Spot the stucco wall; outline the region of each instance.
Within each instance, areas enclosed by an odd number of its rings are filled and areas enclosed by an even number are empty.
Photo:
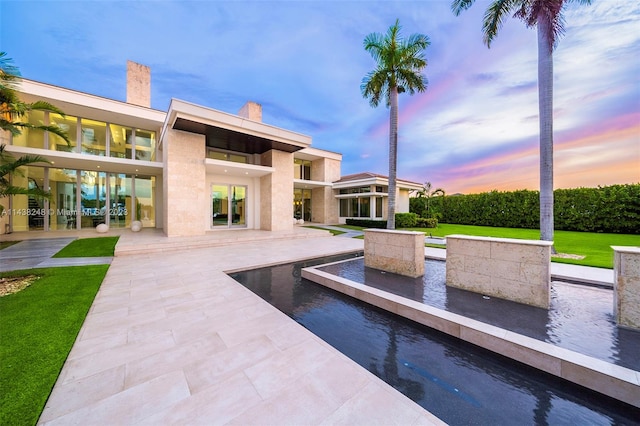
[[[312,221],[319,223],[337,224],[339,220],[339,200],[335,198],[332,187],[323,187],[312,189]],[[311,179],[315,181],[329,182],[333,182],[340,179],[340,173],[341,161],[327,158],[314,160],[311,165]]]
[[[617,323],[622,326],[636,329],[640,329],[640,247],[623,247],[615,246],[614,248],[614,313]]]
[[[550,301],[550,266],[551,242],[452,235],[447,237],[446,276],[446,285],[453,287],[460,288],[482,294],[548,309]]]
[[[164,142],[164,178],[163,193],[165,201],[163,207],[163,226],[166,236],[184,236],[203,235],[206,230],[206,212],[210,210],[209,205],[209,195],[206,190],[205,179],[206,174],[204,162],[205,154],[205,136],[171,129],[167,129]]]
[[[261,155],[261,165],[273,167],[276,170],[271,174],[260,177],[260,229],[272,231],[285,230],[292,229],[293,225],[293,161],[293,154],[275,150],[271,150]]]

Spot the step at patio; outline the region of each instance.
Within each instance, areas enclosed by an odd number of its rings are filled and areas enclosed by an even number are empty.
[[[114,254],[116,257],[137,254],[146,254],[188,249],[193,249],[231,245],[255,241],[303,239],[332,236],[330,232],[324,230],[296,227],[291,230],[284,231],[238,230],[211,231],[202,236],[186,237],[168,237],[159,232],[126,233],[121,236],[116,246]]]

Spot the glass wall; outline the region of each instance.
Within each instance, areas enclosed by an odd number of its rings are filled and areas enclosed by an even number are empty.
[[[77,222],[77,194],[76,190],[77,186],[77,171],[66,169],[55,169],[51,168],[49,171],[49,189],[51,193],[51,197],[49,214],[49,230],[55,230],[72,229],[76,228]]]
[[[135,134],[135,159],[140,160],[151,161],[155,160],[155,132],[140,129],[136,129]]]
[[[110,156],[118,158],[131,158],[131,147],[133,140],[133,129],[115,124],[109,124],[109,142]],[[127,145],[129,148],[127,151]]]
[[[311,161],[298,159],[294,159],[294,179],[311,180]]]
[[[242,186],[214,184],[212,187],[212,227],[246,226],[246,204],[247,186]]]
[[[110,190],[109,205],[105,210],[105,214],[109,216],[109,221],[108,223],[111,228],[122,228],[129,227],[134,213],[132,206],[132,180],[130,175],[120,174],[109,174],[109,188]]]
[[[10,203],[3,203],[7,213],[11,216],[10,220],[14,231],[43,230],[48,206],[45,200],[39,197],[35,197],[26,195],[14,195]],[[30,166],[24,166],[19,169],[20,172],[11,176],[11,181],[12,185],[24,188],[44,190],[45,186],[44,179],[45,176],[42,168]]]
[[[302,219],[305,221],[311,221],[311,189],[294,189],[294,218],[298,219]]]
[[[84,153],[101,156],[106,156],[107,149],[106,148],[107,139],[106,134],[106,123],[83,118],[81,121],[81,139],[82,153]]]
[[[360,217],[367,218],[371,217],[371,206],[370,197],[360,197],[358,198],[348,198],[340,200],[340,217]],[[376,211],[376,217],[382,217],[378,216]],[[377,200],[376,205],[377,207]]]
[[[81,171],[81,228],[88,228],[94,227],[101,223],[106,223],[106,219],[105,214],[107,202],[107,175],[103,172]]]
[[[54,113],[49,113],[50,125],[56,125],[66,132],[70,141],[70,144],[60,137],[52,133],[48,133],[49,143],[49,149],[58,151],[71,152],[77,152],[78,130],[78,118],[68,115],[64,117]]]
[[[155,227],[155,192],[156,178],[153,176],[135,176],[136,215],[135,219],[142,222],[143,227]]]
[[[80,152],[93,155],[142,160],[147,161],[156,161],[156,132],[143,129],[135,129],[115,124],[109,124],[105,122],[70,116],[63,117],[55,113],[32,111],[24,118],[30,123],[36,125],[49,124],[58,126],[67,134],[70,141],[69,145],[63,138],[51,133],[47,133],[40,130],[24,129],[21,135],[12,137],[10,142],[14,145],[68,152]],[[247,157],[235,156],[232,161],[247,163]],[[78,151],[78,142],[81,146]]]
[[[45,132],[41,130],[23,128],[21,135],[15,136],[13,138],[13,145],[42,149],[45,148],[44,139]],[[46,124],[45,119],[45,112],[41,111],[32,111],[26,118],[28,123],[37,126]]]

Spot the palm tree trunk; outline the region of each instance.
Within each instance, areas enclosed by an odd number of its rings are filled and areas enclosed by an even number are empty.
[[[538,19],[537,25],[538,45],[538,73],[539,107],[540,143],[540,224],[541,240],[548,241],[554,241],[554,216],[553,171],[553,70],[552,47],[550,40],[551,25],[547,17],[541,14]]]
[[[390,88],[390,123],[389,146],[389,171],[388,194],[388,206],[387,229],[395,229],[396,192],[396,177],[397,155],[398,133],[398,90],[396,86]]]

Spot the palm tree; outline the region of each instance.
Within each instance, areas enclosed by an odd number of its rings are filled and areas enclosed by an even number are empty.
[[[387,107],[390,107],[389,165],[388,210],[387,229],[395,229],[396,177],[398,129],[398,93],[409,92],[412,96],[416,91],[421,92],[426,91],[427,79],[420,73],[428,65],[423,52],[431,43],[426,35],[414,34],[405,39],[401,38],[399,20],[396,20],[395,24],[390,27],[385,35],[378,33],[370,33],[364,40],[364,47],[372,56],[377,63],[377,67],[363,78],[361,85],[361,90],[364,97],[368,98],[372,107],[377,107],[384,95]]]
[[[553,65],[552,52],[564,30],[564,21],[562,10],[567,3],[576,2],[583,4],[590,4],[592,0],[494,0],[485,11],[483,26],[484,42],[489,48],[506,18],[510,15],[521,20],[529,27],[537,27],[538,51],[538,68],[540,152],[540,222],[541,240],[548,241],[553,241],[554,237],[553,164]],[[453,0],[452,10],[456,16],[471,6],[476,0]]]
[[[42,124],[33,124],[22,120],[29,112],[37,110],[54,112],[64,116],[63,112],[49,102],[39,101],[32,103],[25,103],[19,99],[16,88],[20,80],[20,74],[17,68],[13,64],[11,59],[7,58],[5,52],[0,52],[0,131],[7,131],[15,136],[20,135],[23,129],[38,129],[56,134],[70,144],[67,134],[60,127]],[[5,151],[5,146],[3,143],[0,147],[0,199],[12,195],[24,195],[41,199],[48,199],[51,194],[39,188],[22,188],[11,184],[10,176],[20,172],[19,167],[25,166],[36,163],[50,163],[45,158],[35,155],[25,155],[17,159]],[[4,211],[4,206],[0,204],[0,216]]]

